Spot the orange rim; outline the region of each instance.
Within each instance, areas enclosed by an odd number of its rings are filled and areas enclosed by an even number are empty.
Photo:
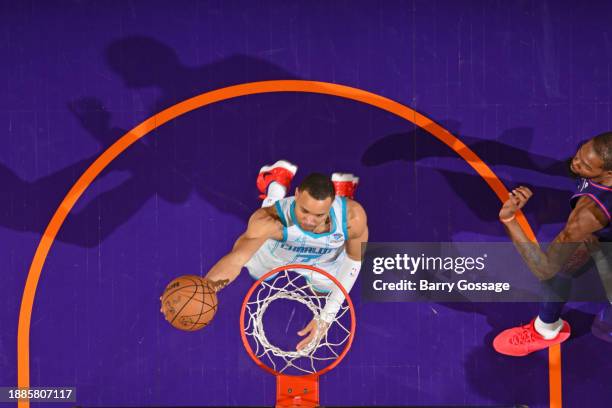
[[[276,376],[295,377],[304,377],[297,375],[292,376],[283,374],[273,369],[262,362],[254,353],[248,341],[245,331],[244,320],[248,301],[255,290],[264,280],[279,272],[291,269],[308,269],[322,274],[333,282],[336,286],[340,288],[349,306],[351,321],[349,338],[343,350],[335,361],[313,375],[320,376],[328,372],[337,366],[344,358],[350,349],[353,341],[356,328],[356,317],[353,304],[349,294],[336,278],[327,272],[314,266],[298,264],[290,264],[273,269],[258,279],[251,287],[246,294],[243,301],[240,314],[240,329],[242,342],[248,354],[257,365],[269,373]],[[305,376],[312,375],[314,374],[305,374]]]

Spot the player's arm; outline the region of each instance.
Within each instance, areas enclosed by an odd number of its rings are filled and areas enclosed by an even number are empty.
[[[347,217],[348,215],[347,228],[349,237],[346,243],[346,252],[350,259],[361,262],[362,258],[362,244],[367,243],[369,235],[366,212],[360,204],[352,200],[348,200]]]
[[[347,226],[348,238],[345,249],[347,255],[340,266],[336,278],[348,294],[356,281],[360,271],[362,262],[362,244],[367,242],[369,233],[367,223],[367,217],[365,211],[361,205],[353,200],[349,200],[347,204]],[[322,312],[321,319],[328,324],[332,322],[345,299],[344,295],[340,289],[335,284],[327,299],[326,304]]]
[[[550,244],[545,253],[538,244],[530,241],[521,228],[514,216],[516,211],[524,206],[533,193],[527,187],[520,187],[512,191],[509,199],[504,205],[500,213],[500,218],[504,224],[509,235],[523,259],[535,276],[542,280],[546,280],[551,278],[563,269],[567,269],[568,262],[581,244],[591,239],[593,233],[605,227],[608,222],[607,218],[593,200],[586,197],[581,198],[571,213],[564,228]]]
[[[217,292],[222,289],[230,283],[237,277],[244,266],[266,240],[270,238],[277,239],[282,239],[282,225],[271,213],[269,208],[263,208],[258,210],[250,217],[246,231],[237,239],[231,251],[220,259],[210,270],[205,277],[207,279],[213,283],[213,286]]]
[[[358,203],[352,200],[347,200],[347,231],[348,235],[345,245],[345,250],[347,255],[340,266],[336,278],[344,288],[346,292],[350,292],[358,276],[361,266],[361,244],[367,242],[368,238],[367,216],[362,206]],[[322,337],[337,314],[345,299],[343,292],[335,284],[332,290],[326,299],[326,303],[320,315],[320,321],[316,318],[311,321],[305,328],[297,333],[301,336],[307,336],[297,344],[297,350],[300,350],[307,346],[316,336]]]

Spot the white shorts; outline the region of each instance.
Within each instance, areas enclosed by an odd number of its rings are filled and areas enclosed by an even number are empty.
[[[316,292],[327,293],[331,291],[336,285],[328,278],[322,274],[308,269],[291,269],[303,276]],[[244,265],[248,270],[251,277],[255,280],[257,280],[267,273],[276,268],[282,266],[287,265],[287,262],[278,261],[264,265],[261,257],[255,255]],[[333,262],[316,264],[315,262],[312,266],[322,269],[335,277],[342,263],[346,256],[346,252],[344,250],[341,255]],[[273,279],[277,275],[271,275],[266,281]]]

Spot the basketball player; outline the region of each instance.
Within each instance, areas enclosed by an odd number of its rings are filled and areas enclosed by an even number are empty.
[[[359,179],[351,174],[335,173],[330,177],[315,172],[307,176],[295,191],[295,196],[285,197],[298,167],[282,159],[271,166],[262,167],[257,179],[257,185],[264,203],[250,218],[246,230],[236,241],[232,250],[215,264],[205,277],[212,282],[216,292],[237,278],[243,267],[247,268],[252,278],[256,280],[274,268],[294,263],[317,266],[334,276],[349,293],[361,269],[361,244],[368,241],[368,231],[366,214],[362,206],[352,199]],[[333,320],[344,300],[341,290],[330,280],[321,274],[307,270],[297,271],[306,277],[314,291],[321,293],[330,293],[321,316],[314,318],[298,335],[306,337],[296,346],[299,351],[316,338],[320,338]]]
[[[514,189],[500,211],[499,216],[509,235],[525,261],[535,275],[542,281],[545,299],[554,301],[541,302],[538,316],[527,325],[508,329],[499,334],[494,341],[494,347],[499,353],[515,356],[522,356],[565,341],[570,335],[570,325],[561,318],[561,311],[570,293],[572,274],[590,259],[588,255],[592,255],[608,296],[608,300],[612,301],[612,275],[609,264],[610,253],[606,254],[607,245],[598,246],[598,242],[612,242],[612,227],[610,220],[612,209],[612,131],[599,135],[589,140],[580,147],[570,163],[570,171],[578,182],[577,190],[570,200],[572,210],[563,229],[549,246],[546,252],[542,251],[537,244],[531,243],[520,227],[515,217],[517,210],[524,207],[533,194],[529,188],[522,186]],[[612,307],[608,306],[597,316],[592,326],[593,334],[606,341],[612,342]]]

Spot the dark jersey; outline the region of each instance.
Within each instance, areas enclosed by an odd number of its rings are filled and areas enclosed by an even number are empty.
[[[579,178],[577,181],[577,190],[570,200],[571,207],[574,208],[580,197],[587,196],[594,201],[608,219],[608,224],[602,229],[593,233],[601,240],[612,241],[612,224],[610,223],[612,210],[612,188],[595,183],[589,179]]]

